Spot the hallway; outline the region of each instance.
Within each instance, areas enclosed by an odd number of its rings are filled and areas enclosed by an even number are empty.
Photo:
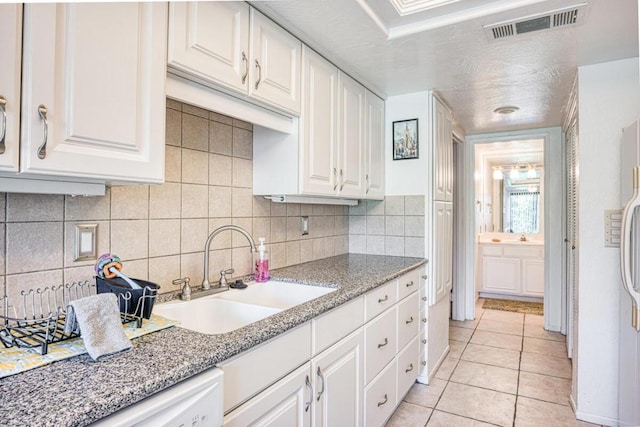
[[[479,427],[495,425],[523,427],[554,426],[594,426],[588,423],[576,421],[569,405],[569,396],[571,385],[571,363],[566,357],[566,348],[563,335],[542,330],[542,316],[483,309],[480,299],[476,309],[476,320],[463,322],[450,321],[450,353],[441,366],[430,386],[415,384],[388,423],[387,427],[427,426],[432,427]]]

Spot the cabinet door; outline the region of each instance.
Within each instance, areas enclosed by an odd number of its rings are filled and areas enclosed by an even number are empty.
[[[363,425],[362,416],[363,371],[364,351],[364,336],[361,328],[358,331],[347,337],[312,360],[312,372],[315,376],[314,383],[314,412],[313,417],[315,426],[359,426]]]
[[[22,4],[1,4],[0,9],[0,55],[2,63],[0,67],[0,171],[11,172],[17,172],[19,167],[20,98],[22,35]]]
[[[452,272],[453,210],[452,203],[435,201],[434,205],[433,226],[434,224],[433,255],[434,258],[432,266],[433,270],[430,290],[429,305],[433,305],[442,298],[449,294],[452,287]]]
[[[544,292],[544,260],[522,259],[522,293],[526,295],[535,296],[543,296]]]
[[[340,71],[339,76],[339,117],[338,121],[339,133],[339,148],[338,160],[339,168],[338,172],[339,186],[339,196],[363,198],[365,193],[364,184],[364,98],[365,91],[364,87]]]
[[[384,115],[384,101],[366,90],[365,99],[366,129],[365,127],[366,151],[365,174],[365,197],[368,199],[382,199],[384,195],[385,169],[384,152],[384,128],[385,124]]]
[[[206,84],[211,83],[246,94],[248,86],[249,56],[249,6],[243,2],[171,2],[169,12],[168,67],[197,79]]]
[[[25,4],[24,13],[21,166],[22,171],[37,174],[73,176],[106,180],[148,182],[162,182],[164,169],[165,94],[167,17],[167,3],[97,3],[55,4]]]
[[[303,70],[304,90],[303,112],[300,121],[302,140],[300,144],[301,184],[301,194],[330,195],[336,194],[338,182],[337,178],[337,154],[338,132],[337,124],[338,92],[338,71],[336,67],[307,47],[303,47]]]
[[[297,427],[310,426],[311,416],[311,405],[313,401],[309,363],[307,363],[296,370],[224,417],[224,426],[234,427],[257,426],[290,427]]]
[[[296,116],[300,115],[301,95],[300,69],[301,65],[301,42],[276,24],[255,10],[251,8],[251,46],[249,95],[264,102],[292,113]]]
[[[520,293],[521,260],[517,258],[494,257],[490,256],[483,256],[482,261],[482,286],[481,290],[487,292],[506,293],[515,294]]]
[[[434,155],[434,200],[445,201],[453,201],[453,163],[452,130],[450,112],[438,99],[434,97],[433,119]]]
[[[396,360],[388,364],[382,371],[368,386],[365,390],[365,426],[372,427],[384,426],[387,420],[391,415],[395,409],[398,397],[397,392]]]

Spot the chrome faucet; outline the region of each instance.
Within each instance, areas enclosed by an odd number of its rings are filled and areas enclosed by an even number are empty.
[[[527,238],[525,233],[522,233],[520,237],[520,241],[525,242],[527,241]]]
[[[238,226],[232,225],[225,225],[216,229],[209,235],[205,245],[204,258],[204,273],[202,285],[202,289],[206,290],[210,289],[211,285],[209,281],[209,256],[210,246],[214,237],[224,231],[236,231],[243,235],[248,241],[250,245],[250,249],[251,253],[256,253],[256,246],[254,241],[251,235],[244,229]]]

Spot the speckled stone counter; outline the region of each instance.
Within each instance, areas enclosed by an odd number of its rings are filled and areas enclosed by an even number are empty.
[[[311,285],[333,287],[336,291],[226,334],[207,335],[175,327],[134,339],[132,350],[95,363],[87,355],[71,358],[0,380],[0,407],[2,411],[1,426],[84,426],[214,366],[218,363],[307,321],[425,263],[424,259],[347,254],[272,271],[272,279]]]

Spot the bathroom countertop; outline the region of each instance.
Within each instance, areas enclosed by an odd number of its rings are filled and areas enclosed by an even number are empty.
[[[3,410],[1,425],[12,426],[36,425],[41,426],[84,426],[216,365],[220,362],[251,348],[379,286],[425,263],[425,259],[368,255],[347,254],[271,271],[272,279],[311,285],[333,287],[339,290],[231,332],[217,335],[207,335],[175,327],[144,336],[133,340],[133,350],[95,363],[86,354],[57,362],[0,380],[0,406]]]
[[[531,246],[539,246],[544,245],[544,241],[540,240],[528,240],[524,241],[516,240],[502,240],[498,242],[493,241],[489,240],[481,240],[477,243],[481,244],[496,245],[508,245]]]

